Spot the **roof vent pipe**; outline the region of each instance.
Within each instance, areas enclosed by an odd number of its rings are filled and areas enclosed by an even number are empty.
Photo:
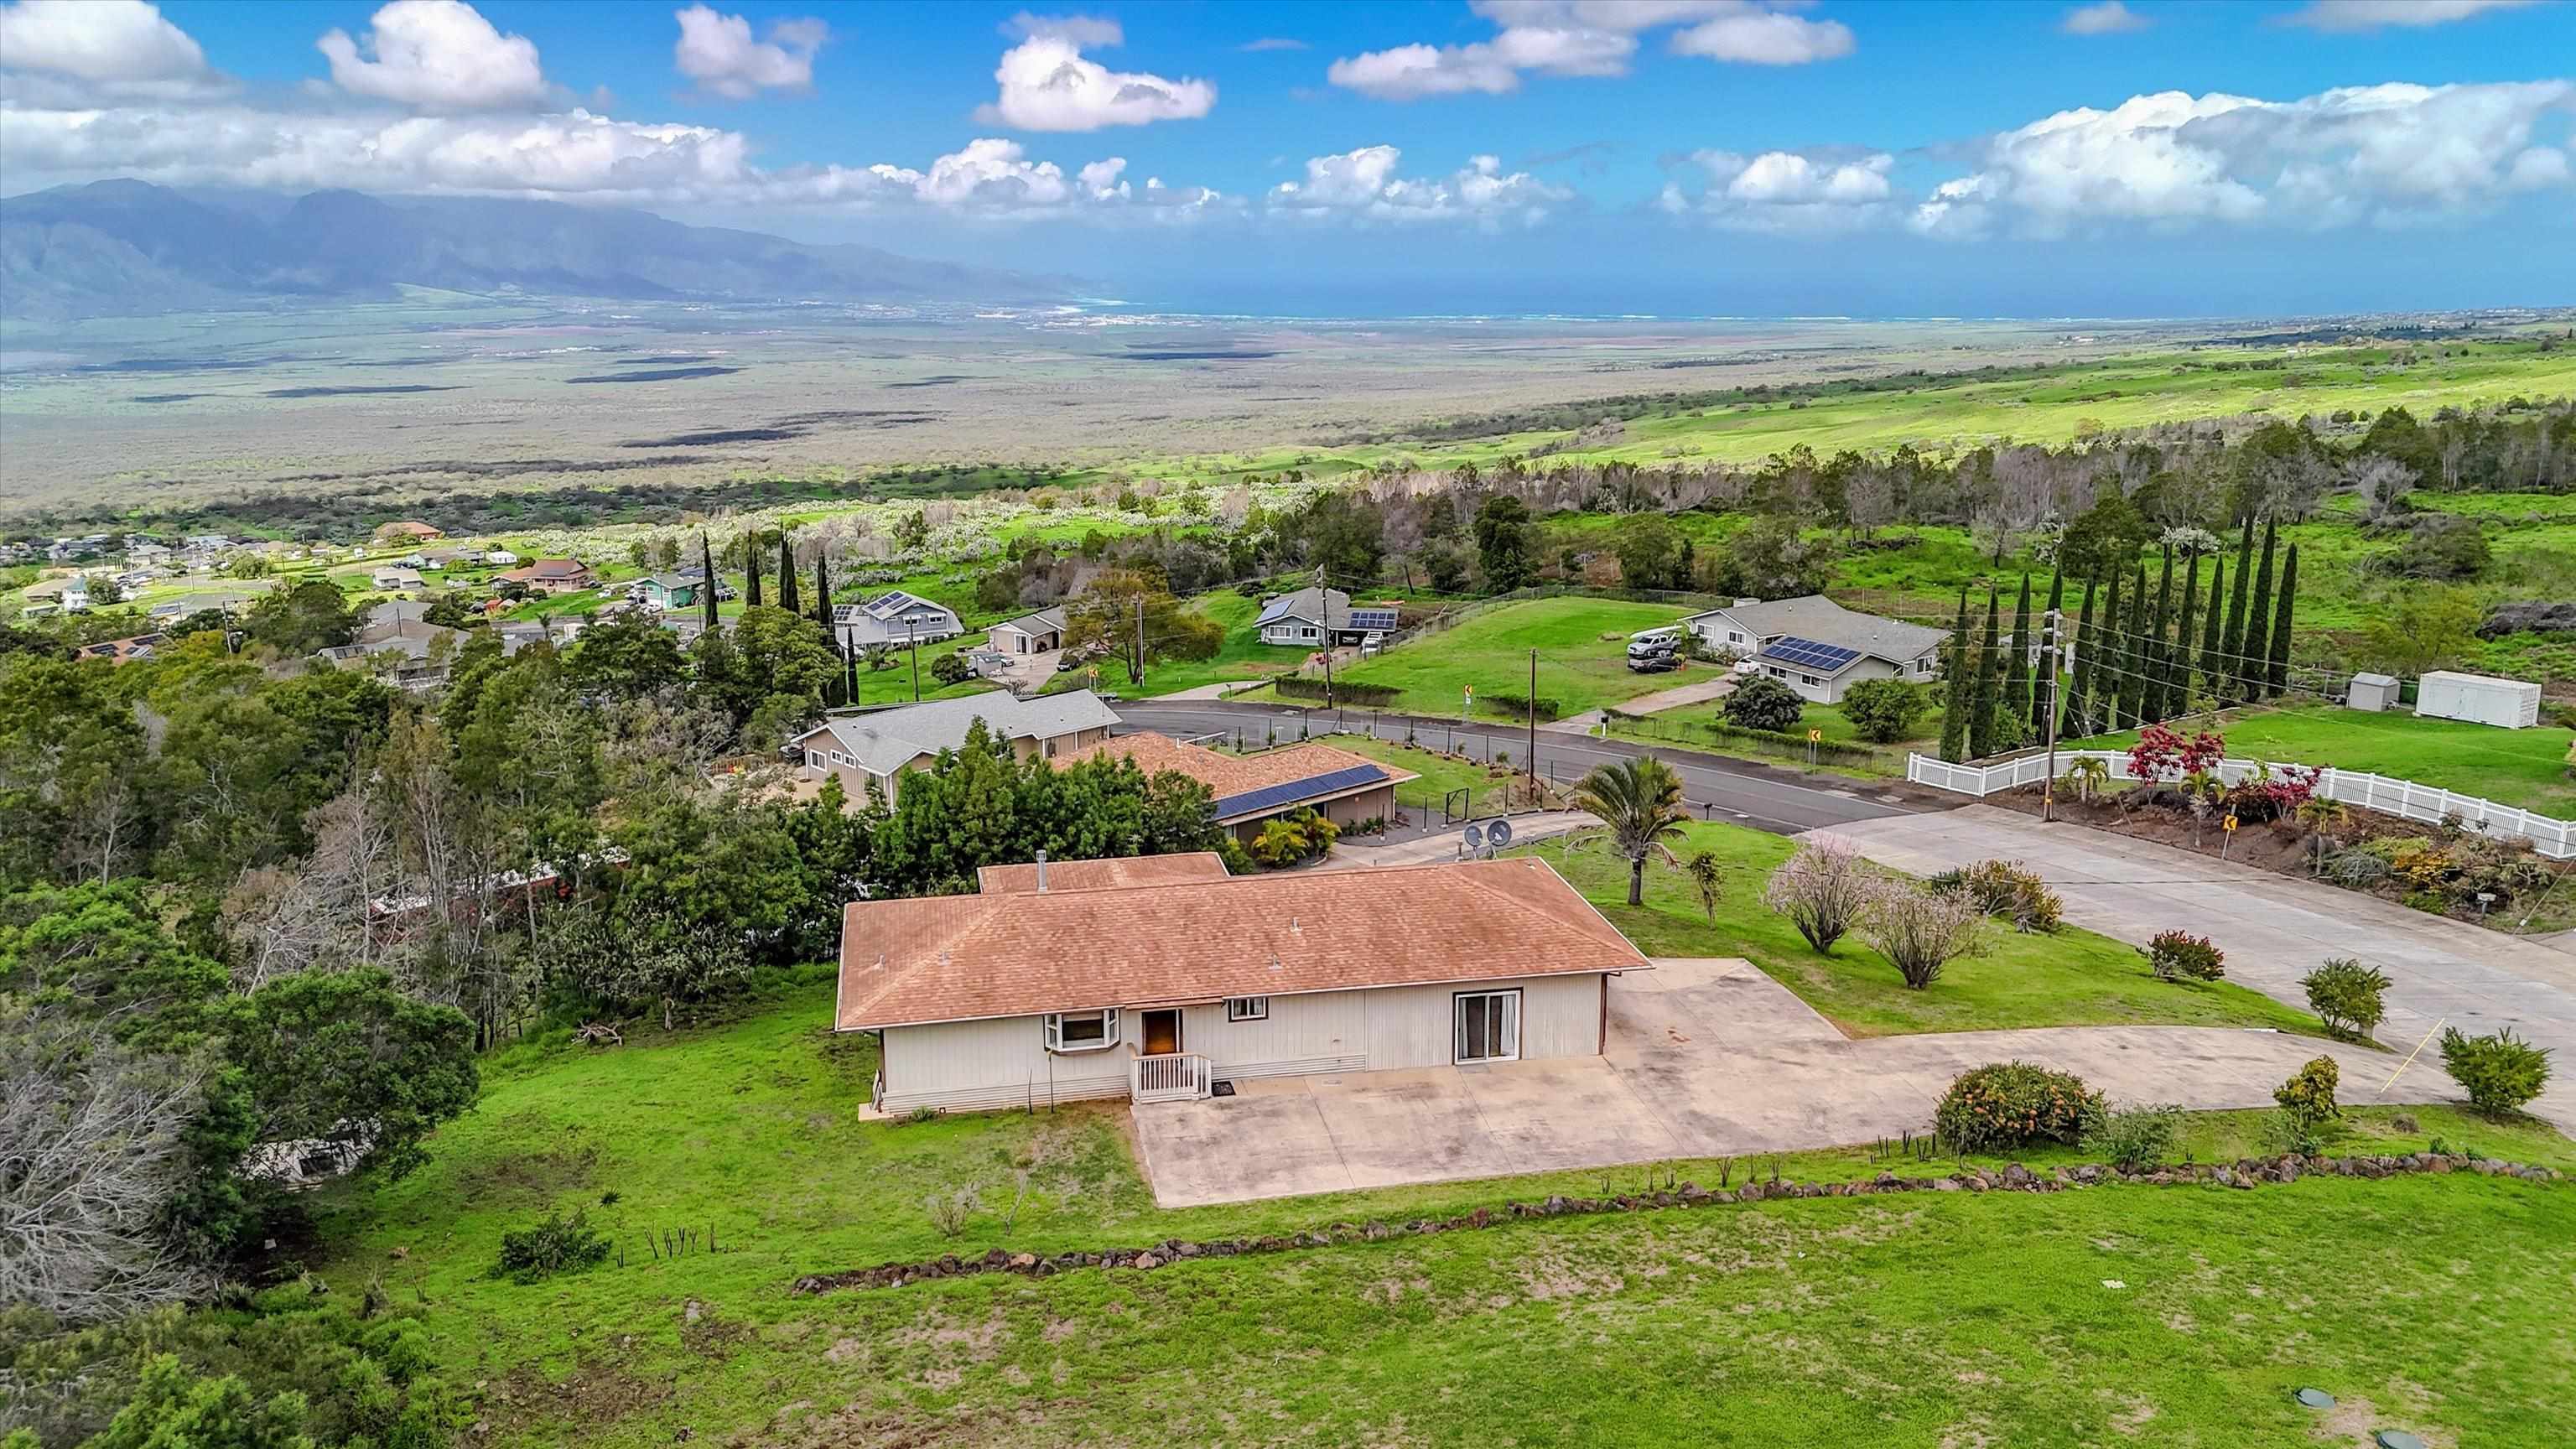
[[[1036,877],[1036,891],[1043,894],[1047,888],[1047,852],[1042,848],[1035,853]]]

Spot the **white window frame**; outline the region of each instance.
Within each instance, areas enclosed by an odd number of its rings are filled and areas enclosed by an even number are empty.
[[[821,752],[808,750],[806,755],[809,768],[819,770],[825,768],[825,760]]]
[[[1307,640],[1315,640],[1321,638],[1321,631],[1313,625],[1301,626],[1298,632],[1298,637]]]
[[[1263,1021],[1269,1019],[1269,997],[1265,996],[1230,997],[1225,1000],[1226,1019],[1229,1023]]]
[[[1120,1043],[1120,1010],[1113,1007],[1095,1011],[1045,1014],[1042,1018],[1042,1033],[1046,1050],[1060,1054],[1078,1054],[1112,1049]],[[1064,1038],[1064,1026],[1068,1019],[1079,1021],[1098,1021],[1103,1034],[1098,1041],[1076,1040],[1069,1043]]]
[[[1522,990],[1514,989],[1453,993],[1452,1026],[1453,1064],[1466,1065],[1521,1060],[1522,1038]],[[1472,1056],[1466,1054],[1466,1003],[1470,998],[1502,1003],[1508,1049],[1501,1054]]]

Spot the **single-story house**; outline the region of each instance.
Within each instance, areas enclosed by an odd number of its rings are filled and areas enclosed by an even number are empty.
[[[147,612],[149,618],[156,622],[168,622],[184,619],[200,612],[214,610],[229,614],[237,611],[238,603],[233,597],[222,595],[196,594],[161,601],[151,605]]]
[[[1311,586],[1294,592],[1265,599],[1254,626],[1264,644],[1319,648],[1328,640],[1336,646],[1363,642],[1369,634],[1390,632],[1398,626],[1398,609],[1390,603],[1353,607],[1346,592],[1319,586]]]
[[[403,541],[412,542],[434,541],[444,537],[443,531],[423,522],[406,520],[386,523],[374,530],[373,539],[380,543]]]
[[[1215,1084],[1253,1078],[1599,1055],[1605,1045],[1609,978],[1650,963],[1544,861],[1528,857],[1343,871],[1228,875],[1212,853],[1137,861],[1068,863],[983,881],[979,894],[851,903],[845,913],[834,1029],[879,1033],[882,1063],[871,1097],[880,1111],[1000,1109],[1082,1098],[1165,1099],[1208,1096]]]
[[[836,774],[852,806],[864,800],[872,781],[891,803],[896,797],[902,772],[930,766],[939,753],[963,745],[974,720],[979,718],[1021,758],[1051,758],[1104,739],[1120,720],[1096,694],[1086,690],[1021,699],[1000,691],[835,716],[788,742],[802,755],[803,769],[811,779]]]
[[[481,561],[488,565],[505,566],[518,564],[520,557],[508,548],[496,548],[485,551],[482,555]]]
[[[405,689],[427,689],[444,682],[449,673],[448,661],[463,642],[463,631],[427,622],[428,603],[409,600],[388,600],[372,605],[349,645],[326,647],[316,657],[341,668],[378,669]]]
[[[443,570],[450,567],[470,564],[476,560],[472,550],[459,548],[436,548],[422,551],[417,557],[420,561],[412,566],[432,570]]]
[[[1851,685],[1867,679],[1895,678],[1913,682],[1929,681],[1938,673],[1940,648],[1949,636],[1945,630],[1852,611],[1819,594],[1774,601],[1740,599],[1731,605],[1688,616],[1680,621],[1711,652],[1724,652],[1752,660],[1761,672],[1783,682],[1805,699],[1827,704],[1838,703]]]
[[[76,652],[76,657],[83,659],[104,659],[119,665],[133,660],[150,657],[165,640],[162,634],[151,633],[128,638],[96,642],[82,646]]]
[[[496,581],[518,583],[530,592],[549,596],[591,588],[596,584],[596,578],[588,566],[575,558],[540,558],[527,565],[496,576]]]
[[[415,569],[397,566],[379,566],[371,573],[370,582],[372,587],[379,590],[392,591],[422,588],[425,582],[420,572]]]
[[[649,607],[659,610],[667,610],[697,607],[704,582],[703,575],[695,570],[676,573],[652,575],[642,580],[634,587],[634,594]]]
[[[1236,757],[1149,731],[1122,735],[1056,756],[1059,767],[1094,757],[1128,757],[1149,775],[1175,769],[1210,786],[1216,820],[1248,845],[1266,821],[1302,808],[1311,808],[1341,826],[1371,819],[1393,822],[1397,813],[1395,788],[1419,775],[1323,743],[1307,742]]]
[[[903,646],[934,643],[964,633],[961,621],[952,609],[903,590],[891,590],[861,603],[836,605],[833,610],[834,626],[842,644],[854,652],[874,646]]]
[[[1041,654],[1062,649],[1066,624],[1065,611],[1061,605],[1018,617],[992,626],[988,634],[987,648],[990,653],[1014,657]]]

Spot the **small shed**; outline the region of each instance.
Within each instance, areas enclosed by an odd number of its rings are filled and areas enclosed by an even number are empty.
[[[2464,720],[2508,728],[2529,728],[2538,723],[2542,687],[2537,683],[2448,671],[2431,671],[2418,681],[2418,716]]]
[[[2385,712],[2399,702],[2399,685],[2397,680],[2385,674],[2361,673],[2354,676],[2350,684],[2347,701],[2350,708],[2369,712]]]

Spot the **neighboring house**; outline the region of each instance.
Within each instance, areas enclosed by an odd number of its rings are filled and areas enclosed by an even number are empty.
[[[327,647],[315,656],[340,668],[378,669],[404,689],[428,689],[446,681],[450,660],[463,641],[463,630],[427,623],[428,603],[393,599],[372,606],[350,645]]]
[[[1398,626],[1398,609],[1392,604],[1364,605],[1354,609],[1346,593],[1316,585],[1265,600],[1254,627],[1264,644],[1320,648],[1328,641],[1335,645],[1361,643],[1371,634],[1391,632]]]
[[[552,595],[592,588],[598,582],[589,567],[575,558],[540,558],[523,567],[514,569],[496,576],[496,582],[516,582],[532,593]]]
[[[505,548],[493,548],[483,553],[482,562],[488,565],[502,566],[515,565],[520,561],[515,552]]]
[[[459,548],[440,548],[427,550],[418,555],[419,563],[413,566],[431,570],[443,570],[450,567],[471,564],[476,557],[472,551]]]
[[[397,566],[380,566],[373,570],[370,580],[372,588],[382,591],[398,591],[422,588],[425,582],[421,574],[415,569]]]
[[[63,584],[58,600],[64,613],[75,613],[87,610],[91,606],[90,585],[86,578],[76,577]]]
[[[987,650],[994,654],[1019,657],[1056,651],[1062,648],[1066,624],[1065,611],[1061,605],[995,624],[988,633]]]
[[[1949,635],[1943,630],[1848,610],[1819,594],[1775,601],[1740,600],[1729,606],[1691,615],[1680,621],[1712,652],[1724,651],[1753,661],[1760,671],[1784,682],[1804,698],[1821,703],[1838,703],[1851,685],[1867,679],[1898,678],[1913,682],[1929,681],[1938,673],[1940,648]]]
[[[1397,814],[1395,786],[1419,778],[1414,772],[1397,769],[1323,743],[1303,743],[1240,756],[1229,755],[1148,731],[1121,736],[1055,756],[1059,767],[1094,757],[1130,757],[1147,775],[1175,769],[1210,786],[1216,822],[1230,829],[1238,840],[1248,845],[1266,821],[1302,808],[1312,808],[1341,826],[1371,819],[1393,822]]]
[[[233,598],[221,595],[187,595],[179,598],[166,600],[151,605],[146,615],[155,622],[172,622],[187,618],[203,611],[214,610],[230,614],[236,610],[237,604]]]
[[[501,641],[505,658],[539,642],[550,642],[559,650],[577,639],[589,621],[581,616],[567,616],[560,618],[501,622],[493,626]]]
[[[855,651],[875,646],[902,646],[934,643],[963,633],[963,626],[954,610],[902,590],[891,590],[861,603],[837,605],[832,609],[836,631],[843,646]]]
[[[939,752],[963,745],[973,721],[979,718],[1021,758],[1052,758],[1107,738],[1118,718],[1098,696],[1087,690],[1019,699],[999,691],[834,717],[790,741],[810,778],[836,774],[852,807],[862,802],[872,781],[890,803],[896,798],[901,773],[930,766]]]
[[[150,657],[165,641],[164,636],[158,633],[151,633],[128,638],[98,642],[80,647],[75,653],[79,659],[105,659],[120,665],[133,660]]]
[[[652,609],[664,611],[698,607],[704,582],[703,576],[695,571],[654,575],[641,580],[632,591],[635,597]]]
[[[137,567],[166,564],[173,557],[173,550],[165,545],[149,542],[130,542],[124,554],[129,565]]]
[[[872,1100],[884,1112],[1023,1107],[1075,1098],[1204,1098],[1219,1081],[1589,1056],[1603,1050],[1609,976],[1650,968],[1646,959],[1546,863],[1531,857],[1371,869],[1227,876],[1216,855],[1202,854],[1134,861],[1070,863],[986,873],[980,894],[852,903],[846,908],[834,1029],[879,1033],[882,1061]]]
[[[374,531],[373,538],[376,543],[415,542],[435,541],[444,537],[443,531],[423,522],[406,520],[386,523]]]

